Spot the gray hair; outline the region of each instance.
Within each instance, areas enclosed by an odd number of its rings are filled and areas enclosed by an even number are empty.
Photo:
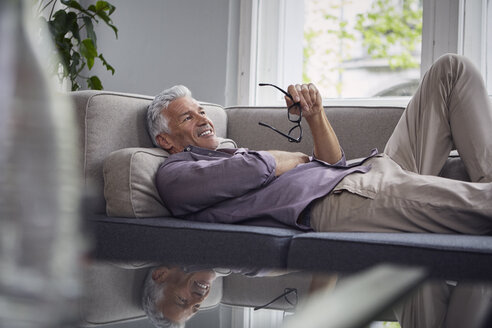
[[[186,324],[182,323],[177,323],[172,321],[164,316],[162,312],[157,308],[158,303],[160,302],[164,295],[165,284],[159,284],[154,281],[152,277],[152,273],[157,268],[152,268],[148,273],[144,283],[144,287],[142,299],[142,307],[148,318],[152,323],[155,327],[164,328],[184,328]]]
[[[177,85],[163,91],[154,97],[152,103],[148,106],[147,113],[147,125],[148,131],[154,145],[159,147],[155,139],[157,135],[163,132],[169,133],[167,118],[161,115],[162,110],[167,109],[167,108],[171,102],[178,98],[185,97],[192,97],[191,91],[186,87],[182,85]]]

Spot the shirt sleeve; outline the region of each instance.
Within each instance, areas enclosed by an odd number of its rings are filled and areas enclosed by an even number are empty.
[[[252,190],[262,187],[275,179],[275,159],[268,152],[260,151],[248,151],[244,149],[238,149],[231,157],[221,158],[215,158],[208,160],[183,160],[164,162],[157,172],[156,183],[159,194],[164,203],[174,216],[181,217],[199,211],[228,199],[240,196]]]

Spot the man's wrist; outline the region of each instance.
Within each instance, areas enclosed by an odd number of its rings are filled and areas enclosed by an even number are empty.
[[[324,111],[321,111],[321,112],[305,117],[305,119],[309,126],[314,126],[318,124],[322,124],[324,121],[325,120],[324,116]]]

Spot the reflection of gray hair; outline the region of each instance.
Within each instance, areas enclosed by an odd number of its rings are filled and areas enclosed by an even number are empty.
[[[142,307],[148,318],[152,322],[155,327],[164,328],[184,328],[184,323],[182,324],[174,322],[165,317],[161,311],[156,307],[160,302],[164,296],[165,283],[157,284],[152,278],[152,273],[156,268],[152,268],[148,273],[144,283],[144,287],[142,301]]]
[[[155,138],[157,135],[163,132],[169,133],[167,118],[161,115],[162,110],[166,109],[172,101],[178,98],[185,97],[192,97],[190,90],[186,87],[182,85],[177,85],[163,91],[154,97],[154,99],[148,107],[147,112],[147,123],[148,131],[154,145],[159,146],[156,141]]]

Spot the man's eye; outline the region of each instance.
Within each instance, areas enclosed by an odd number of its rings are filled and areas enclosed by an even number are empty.
[[[200,114],[204,116],[206,116],[206,112],[205,111],[201,111]]]
[[[184,305],[188,304],[187,303],[187,300],[182,298],[178,296],[179,297],[177,297],[180,303]]]
[[[186,116],[183,121],[186,121],[191,120],[191,116]]]

